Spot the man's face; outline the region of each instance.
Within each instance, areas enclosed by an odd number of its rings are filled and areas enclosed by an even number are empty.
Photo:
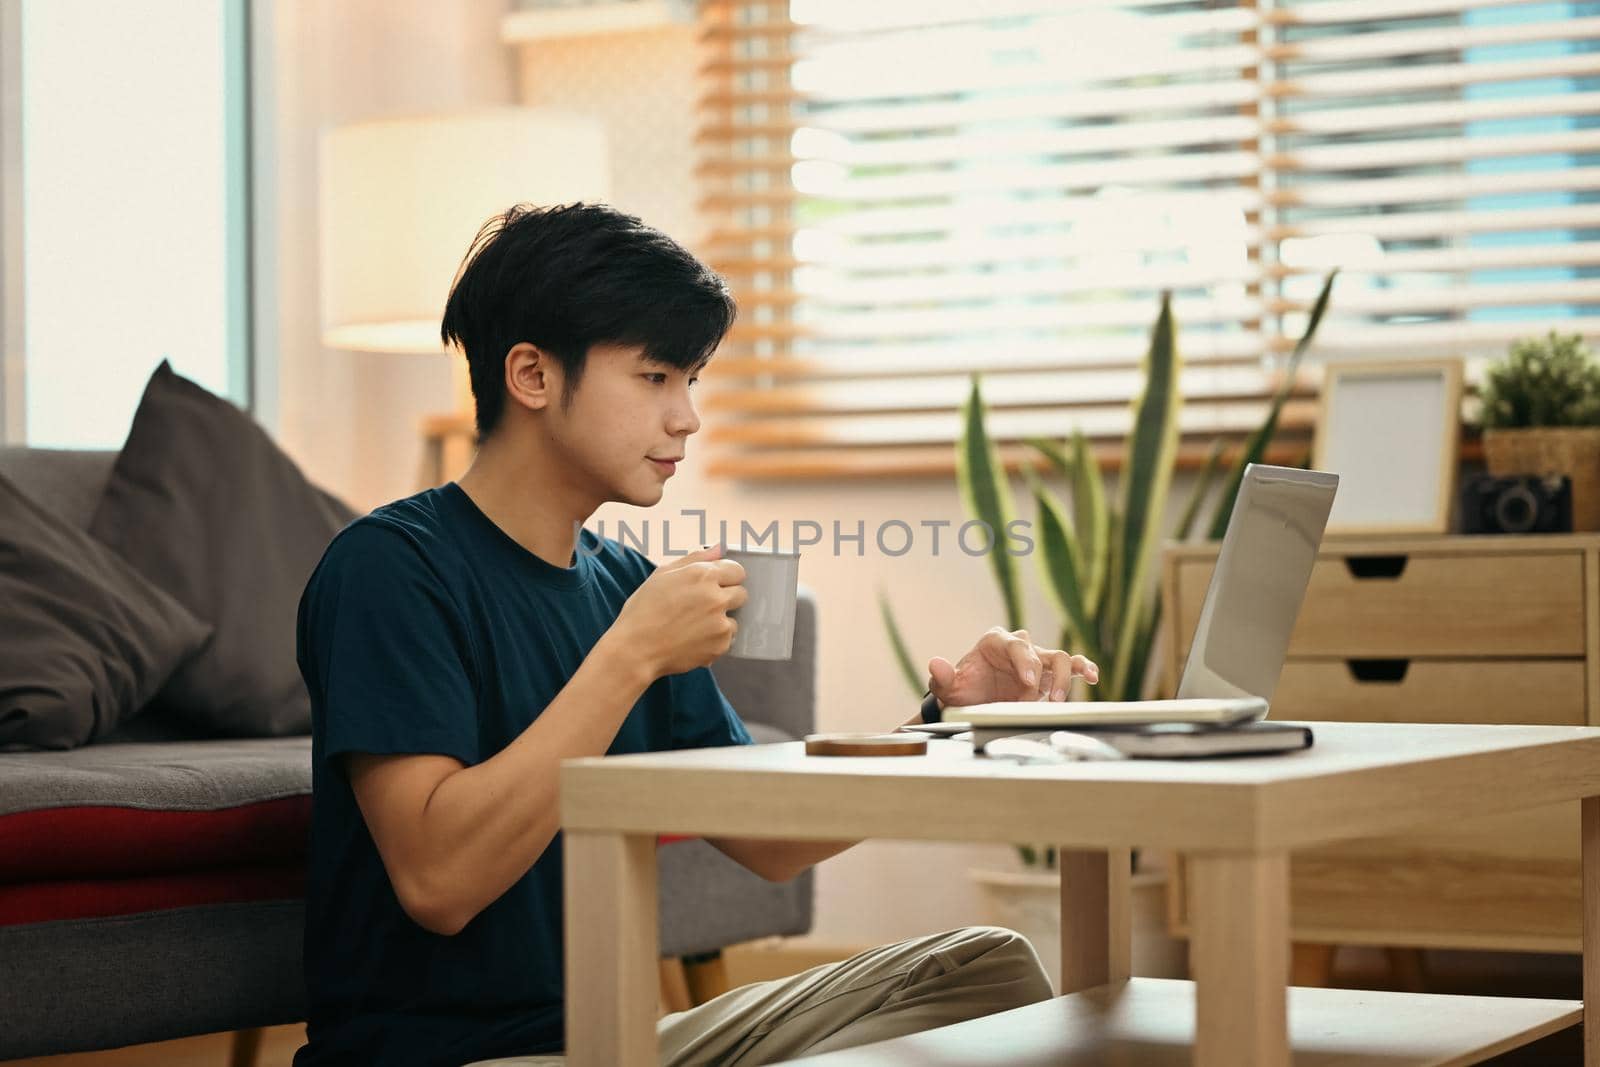
[[[673,463],[685,457],[687,439],[701,426],[690,390],[695,374],[645,360],[642,347],[597,345],[589,350],[584,371],[564,414],[557,403],[548,408],[550,433],[564,455],[572,482],[592,488],[604,498],[642,506],[654,505],[661,499],[666,480],[673,475]]]

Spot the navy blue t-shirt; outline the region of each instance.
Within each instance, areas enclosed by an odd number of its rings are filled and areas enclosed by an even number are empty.
[[[297,632],[298,658],[313,710],[313,800],[304,949],[309,1012],[308,1043],[295,1055],[295,1067],[354,1064],[398,1067],[452,1067],[479,1059],[557,1051],[563,1046],[562,852],[559,834],[528,872],[454,936],[432,934],[403,913],[347,779],[340,753],[433,753],[453,756],[469,767],[490,758],[521,734],[565,685],[654,565],[639,553],[583,529],[571,566],[559,568],[525,549],[491,521],[453,482],[387,505],[349,525],[331,544],[301,597]],[[706,668],[658,679],[629,712],[609,752],[626,753],[750,743],[750,737]]]

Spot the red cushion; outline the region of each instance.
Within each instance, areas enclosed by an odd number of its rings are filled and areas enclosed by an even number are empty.
[[[236,902],[304,899],[306,873],[301,865],[285,867],[251,867],[228,870],[151,875],[117,879],[40,881],[22,885],[0,885],[0,926],[133,914],[196,905]]]
[[[303,898],[305,883],[305,861],[312,797],[300,795],[226,808],[200,811],[168,811],[108,806],[57,807],[0,815],[0,926],[125,914],[211,903]],[[659,835],[660,845],[695,839],[685,835]]]
[[[200,811],[175,811],[105,806],[54,807],[0,815],[0,883],[30,882],[48,879],[117,878],[126,876],[258,865],[303,866],[310,824],[311,796],[298,795],[226,808]]]

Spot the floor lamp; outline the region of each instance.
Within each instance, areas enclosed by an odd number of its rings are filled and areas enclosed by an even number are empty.
[[[439,336],[441,316],[452,281],[474,235],[485,221],[516,203],[548,204],[609,198],[606,138],[599,122],[573,114],[544,109],[509,107],[436,116],[371,120],[337,127],[324,134],[320,147],[320,202],[322,339],[327,347],[346,350],[446,355]],[[461,471],[474,445],[471,393],[464,359],[453,359],[454,411],[424,418],[424,485],[438,484]]]

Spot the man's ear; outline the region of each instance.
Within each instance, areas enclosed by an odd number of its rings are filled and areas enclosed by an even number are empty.
[[[553,403],[558,396],[561,385],[561,369],[559,363],[543,350],[528,342],[519,342],[509,350],[504,362],[505,386],[509,402],[518,404],[529,410],[539,410]]]

